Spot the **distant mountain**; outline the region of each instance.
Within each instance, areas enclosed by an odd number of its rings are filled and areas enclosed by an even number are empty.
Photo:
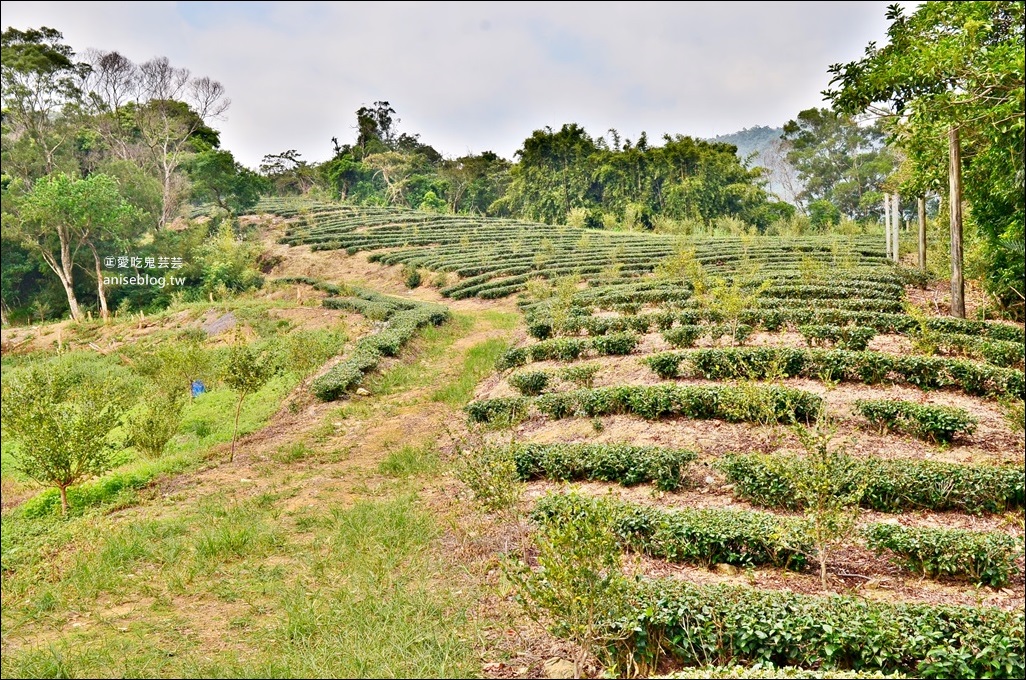
[[[755,157],[750,161],[750,166],[759,166],[767,169],[768,189],[783,200],[794,203],[794,190],[800,190],[796,181],[794,169],[785,160],[780,150],[780,137],[783,131],[781,127],[756,126],[732,133],[717,136],[708,141],[728,143],[737,146],[737,155],[744,160],[754,153]],[[786,188],[793,187],[792,191]]]
[[[737,146],[739,156],[744,158],[753,152],[761,155],[775,146],[783,132],[782,128],[774,128],[766,126],[757,126],[748,128],[733,133],[717,136],[710,141],[729,143]]]

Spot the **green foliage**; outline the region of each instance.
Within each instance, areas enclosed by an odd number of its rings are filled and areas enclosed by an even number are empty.
[[[168,342],[160,343],[154,350],[144,353],[137,361],[135,366],[137,371],[154,382],[162,392],[169,396],[187,394],[193,381],[208,376],[211,371],[211,358],[200,342],[189,338],[181,337]]]
[[[243,342],[239,337],[233,342],[220,368],[221,377],[226,386],[238,393],[238,401],[235,414],[235,422],[231,444],[229,462],[233,461],[237,439],[239,419],[245,397],[258,390],[273,376],[277,369],[266,354],[260,354]]]
[[[768,565],[801,570],[806,565],[806,553],[812,549],[803,537],[805,529],[804,522],[760,512],[714,509],[669,511],[608,498],[586,501],[572,494],[548,494],[539,500],[533,513],[534,520],[540,524],[573,522],[580,516],[583,504],[589,505],[611,520],[611,528],[622,545],[651,556],[679,563],[697,563],[707,568],[720,563],[746,567]]]
[[[236,293],[260,287],[264,279],[256,267],[257,248],[254,244],[243,240],[236,235],[231,219],[225,219],[220,222],[215,235],[204,242],[200,248],[197,264],[201,269],[201,290],[204,295],[222,296],[227,293]]]
[[[537,395],[542,393],[549,384],[550,380],[550,375],[542,371],[526,371],[510,375],[508,379],[510,386],[523,395]]]
[[[1022,3],[950,2],[921,4],[907,17],[900,5],[888,8],[888,44],[880,48],[873,45],[859,61],[830,66],[833,88],[823,93],[840,110],[854,115],[882,107],[893,111],[891,138],[907,155],[904,186],[917,194],[944,190],[948,161],[945,140],[949,129],[958,129],[963,149],[965,197],[971,207],[967,214],[981,236],[984,284],[1014,316],[1023,317],[1024,271],[1023,226],[1026,221],[1026,173],[1021,149],[1026,145],[1026,118],[1023,113],[1024,81],[1024,7]]]
[[[858,351],[865,350],[869,342],[876,334],[876,330],[869,327],[849,325],[845,326],[839,326],[828,324],[807,324],[798,326],[798,330],[806,341],[809,346],[817,345],[822,342],[827,342],[839,349]]]
[[[237,162],[231,152],[223,149],[211,149],[197,154],[189,163],[187,169],[193,181],[192,194],[194,200],[201,203],[210,202],[235,215],[243,214],[255,206],[261,194],[269,189],[269,181]]]
[[[886,460],[873,458],[862,460],[852,458],[843,464],[858,471],[852,475],[865,487],[859,504],[865,509],[891,513],[913,510],[954,511],[973,513],[994,513],[1022,508],[1026,502],[1026,485],[1023,466],[964,465],[918,460]],[[798,510],[804,507],[790,479],[806,473],[807,462],[804,458],[778,455],[730,454],[720,460],[717,464],[735,486],[734,492],[739,497],[762,506]],[[839,492],[846,495],[857,489],[845,487]]]
[[[509,561],[504,565],[506,574],[514,585],[527,614],[537,620],[544,620],[552,634],[568,639],[581,648],[575,660],[575,675],[579,676],[581,664],[586,653],[602,654],[613,637],[603,624],[620,611],[628,591],[629,582],[621,570],[622,557],[611,519],[603,511],[602,502],[571,494],[565,501],[573,506],[572,515],[565,521],[546,522],[540,525],[534,539],[538,569],[533,569],[523,561]]]
[[[360,348],[343,361],[332,367],[328,372],[313,381],[311,388],[316,397],[323,401],[331,401],[339,399],[347,392],[356,387],[362,382],[364,374],[376,368],[380,360],[380,353],[370,348]]]
[[[870,125],[859,124],[853,117],[825,109],[814,108],[801,111],[796,119],[784,124],[782,138],[786,144],[786,160],[795,168],[804,187],[799,198],[807,203],[811,224],[821,229],[838,224],[842,215],[855,219],[864,219],[880,215],[882,202],[878,187],[897,167],[898,159],[892,151],[883,145],[885,133],[880,122]]]
[[[662,336],[671,346],[679,348],[685,348],[692,347],[703,332],[703,328],[698,325],[685,324],[677,327],[667,329],[662,332]]]
[[[795,493],[794,502],[804,509],[809,527],[808,532],[818,557],[822,587],[827,588],[827,565],[829,552],[833,546],[847,537],[857,524],[860,503],[865,492],[867,482],[862,476],[862,469],[855,460],[845,454],[843,446],[831,444],[835,432],[821,422],[815,429],[797,425],[795,431],[806,453],[801,463],[796,465],[783,464],[774,470]]]
[[[468,404],[464,409],[472,422],[493,424],[498,427],[508,427],[521,421],[527,417],[528,408],[531,402],[529,398],[523,397],[508,397],[474,401]]]
[[[631,353],[637,345],[638,341],[638,337],[631,333],[616,333],[597,337],[592,339],[591,347],[600,355],[626,355]]]
[[[560,481],[598,481],[615,482],[628,486],[651,482],[660,490],[673,491],[680,489],[686,482],[688,468],[697,456],[691,451],[624,444],[521,444],[511,447],[511,453],[521,480],[550,479]]]
[[[691,349],[685,352],[657,354],[646,358],[643,362],[663,377],[671,377],[679,373],[681,364],[687,365],[687,375],[697,375],[710,380],[750,379],[755,380],[780,377],[793,377],[873,384],[884,381],[909,384],[922,389],[955,387],[970,395],[995,397],[1022,396],[1026,391],[1022,371],[943,357],[897,356],[879,352],[832,349],[775,347]]]
[[[468,405],[467,411],[473,421],[507,424],[524,419],[532,403],[541,413],[557,419],[578,415],[591,417],[603,415],[632,414],[651,420],[674,416],[698,419],[720,419],[732,422],[804,422],[816,420],[822,408],[822,398],[807,391],[778,386],[689,386],[675,385],[627,386],[581,389],[571,392],[546,394],[533,399],[522,397],[479,400]]]
[[[180,430],[183,417],[183,407],[184,397],[179,394],[158,394],[147,400],[136,410],[129,415],[126,425],[128,433],[127,444],[150,457],[158,457],[163,454],[168,444]]]
[[[596,363],[588,363],[574,366],[565,367],[558,372],[558,376],[563,380],[574,383],[580,387],[592,387],[594,383],[594,378],[601,369],[601,365]]]
[[[509,512],[518,504],[523,490],[523,486],[511,448],[481,444],[469,446],[463,450],[455,465],[456,477],[470,489],[476,502],[489,512]]]
[[[736,586],[700,586],[676,579],[642,580],[632,592],[634,603],[608,624],[611,635],[624,636],[612,647],[617,669],[654,664],[663,653],[676,664],[698,666],[714,664],[771,662],[778,666],[868,671],[897,672],[920,678],[949,678],[1018,677],[1024,674],[1024,610],[1006,611],[994,608],[875,602],[861,597],[803,595],[785,591],[765,591]]]
[[[12,377],[3,384],[0,421],[5,435],[13,437],[19,444],[14,460],[17,469],[31,479],[43,485],[56,487],[60,493],[63,515],[68,512],[67,491],[68,487],[90,477],[99,475],[114,467],[116,449],[109,435],[120,422],[128,395],[117,392],[116,385],[106,385],[102,380],[76,370],[66,362],[55,364],[37,364]]]
[[[979,585],[1003,587],[1018,570],[1015,563],[1022,550],[1022,540],[1001,532],[980,532],[957,529],[920,528],[883,523],[868,525],[863,531],[868,547],[880,554],[888,551],[896,556],[896,561],[905,569],[930,578],[961,577]]]
[[[948,443],[958,434],[970,434],[975,431],[977,420],[965,410],[956,407],[930,406],[902,400],[857,400],[854,408],[872,424],[876,425],[884,432],[891,430],[908,433],[916,437],[936,443]]]
[[[403,269],[402,273],[404,283],[408,289],[413,289],[419,287],[422,282],[422,276],[418,267],[407,265]]]

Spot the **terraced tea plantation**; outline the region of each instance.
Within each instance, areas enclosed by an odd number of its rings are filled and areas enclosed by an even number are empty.
[[[619,674],[681,671],[681,677],[857,677],[1024,677],[1024,546],[1023,327],[1009,324],[938,317],[906,305],[904,288],[913,278],[885,261],[881,239],[862,237],[681,239],[657,234],[599,232],[573,228],[392,210],[267,202],[262,208],[289,219],[285,241],[448,275],[440,290],[448,298],[519,296],[528,336],[499,359],[500,380],[489,382],[465,409],[480,443],[459,453],[479,475],[472,491],[493,510],[500,506],[496,488],[519,484],[540,542],[520,578],[541,619]],[[590,580],[544,547],[575,536],[571,559],[605,565]],[[560,569],[577,574],[572,596],[560,600]]]

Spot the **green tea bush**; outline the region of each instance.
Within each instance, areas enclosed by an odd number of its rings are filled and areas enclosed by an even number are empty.
[[[540,395],[549,384],[550,380],[550,375],[543,371],[525,371],[510,375],[508,379],[510,386],[512,387],[523,395]]]
[[[612,639],[612,656],[618,668],[652,668],[660,655],[685,666],[770,662],[778,666],[903,673],[917,678],[949,678],[1024,677],[1024,667],[1026,616],[1021,608],[1010,612],[996,608],[874,602],[863,598],[843,596],[813,596],[784,591],[763,591],[740,586],[702,586],[675,579],[640,580],[621,616],[607,623]]]
[[[666,329],[662,331],[662,336],[671,346],[679,348],[691,348],[702,334],[703,326],[689,324]]]
[[[558,375],[562,380],[576,384],[581,387],[592,387],[593,385],[595,376],[602,367],[596,363],[589,363],[564,368],[559,371]]]
[[[876,330],[870,327],[849,325],[841,326],[826,324],[808,324],[799,326],[798,330],[802,335],[809,346],[825,343],[831,344],[837,348],[858,351],[864,350],[876,334]]]
[[[525,397],[508,397],[485,400],[479,400],[470,403],[464,408],[472,422],[493,424],[499,426],[508,426],[525,419],[531,400]]]
[[[695,375],[711,380],[749,379],[754,380],[782,377],[799,377],[871,384],[887,381],[908,384],[924,389],[955,387],[970,395],[996,397],[1012,396],[1022,398],[1026,388],[1022,371],[944,357],[894,356],[881,352],[832,349],[776,347],[723,347],[651,355],[644,360],[648,366],[662,370],[668,365],[669,359],[662,359],[665,355],[679,356],[678,365],[687,366],[686,375]]]
[[[606,498],[583,501],[597,506],[603,514],[611,519],[612,528],[622,545],[651,556],[679,563],[693,563],[708,567],[722,563],[740,566],[770,565],[801,570],[807,563],[806,553],[811,549],[803,537],[804,522],[761,512],[715,509],[666,511],[647,506]],[[581,497],[575,494],[549,494],[539,499],[532,516],[539,523],[572,522],[580,513]]]
[[[884,432],[891,430],[903,432],[934,443],[948,443],[958,434],[970,434],[975,431],[978,421],[965,410],[960,408],[943,406],[930,406],[902,400],[857,400],[854,408],[872,424],[877,426]]]
[[[860,504],[862,508],[883,512],[894,513],[913,510],[958,511],[972,513],[994,513],[1023,508],[1026,494],[1026,470],[1021,466],[964,465],[920,460],[884,460],[875,459],[853,459],[853,464],[861,468],[860,480],[866,485]],[[757,505],[800,511],[795,490],[788,481],[787,468],[806,465],[802,458],[788,456],[752,454],[730,454],[720,459],[717,465],[734,485],[734,494]]]
[[[917,574],[933,578],[949,576],[967,579],[976,584],[1003,587],[1018,570],[1015,563],[1022,550],[1022,541],[1002,532],[980,532],[957,529],[917,528],[877,522],[863,529],[868,547],[880,554],[886,551],[893,553],[902,567]]]
[[[510,447],[520,476],[523,480],[550,479],[560,481],[576,481],[581,480],[614,482],[627,486],[653,482],[662,491],[676,491],[686,483],[689,464],[695,460],[696,454],[690,451],[624,444],[523,444]]]
[[[634,350],[638,343],[638,336],[632,333],[618,333],[600,336],[593,338],[591,345],[593,349],[601,355],[625,355],[629,354]]]
[[[570,392],[544,394],[532,400],[523,397],[515,404],[519,412],[532,404],[542,413],[556,419],[579,415],[591,417],[604,415],[633,414],[650,420],[674,416],[698,419],[719,419],[731,422],[812,422],[818,417],[822,409],[822,398],[814,393],[788,387],[751,385],[743,387],[725,386],[690,386],[666,384],[651,386],[623,386],[577,390]],[[474,401],[467,407],[471,417],[479,422],[490,422],[492,413],[505,418],[511,403],[508,398]]]

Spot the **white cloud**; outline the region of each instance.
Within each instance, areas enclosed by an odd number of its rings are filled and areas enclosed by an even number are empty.
[[[312,161],[328,157],[332,135],[344,142],[354,139],[355,109],[379,99],[390,100],[402,121],[401,127],[449,155],[491,149],[509,158],[534,128],[574,121],[598,136],[612,126],[631,139],[645,129],[653,139],[665,132],[710,136],[760,124],[780,125],[803,109],[823,104],[819,92],[827,86],[829,64],[858,58],[869,40],[884,40],[886,2],[490,3],[176,3],[2,2],[4,25],[24,28],[48,25],[63,32],[67,43],[80,52],[89,47],[118,50],[138,62],[159,55],[224,83],[234,104],[220,124],[223,144],[251,167],[265,154],[295,147]]]

